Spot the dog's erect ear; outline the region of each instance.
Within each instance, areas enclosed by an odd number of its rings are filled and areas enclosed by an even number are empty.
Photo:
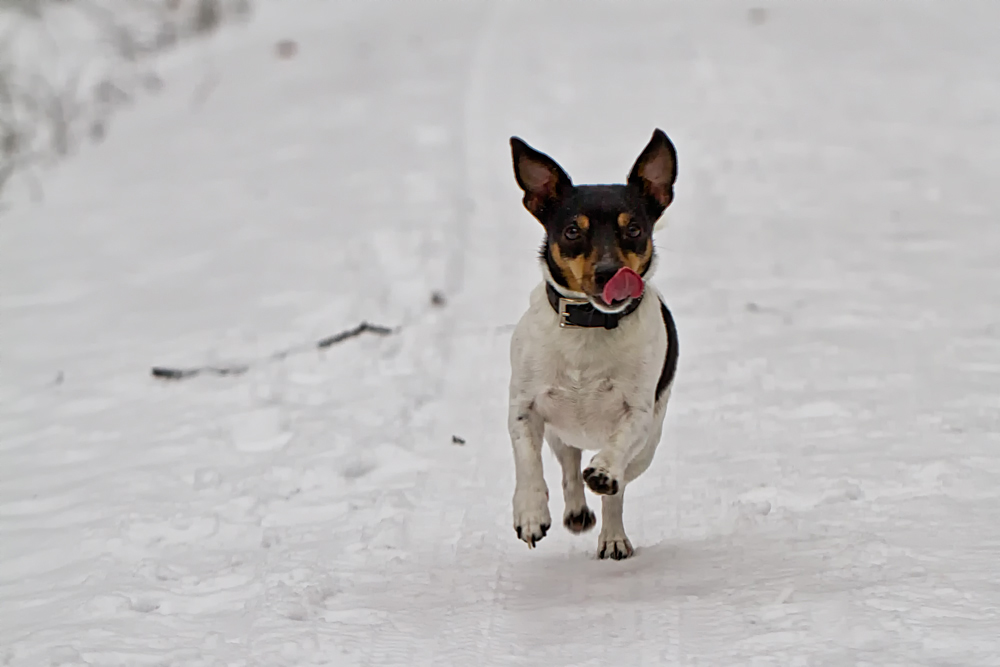
[[[541,220],[546,210],[565,196],[573,186],[569,177],[557,163],[549,156],[535,150],[517,137],[510,138],[515,176],[518,184],[524,192],[523,204],[537,218]]]
[[[651,217],[655,220],[660,217],[673,198],[673,187],[677,174],[677,166],[676,151],[671,141],[662,130],[656,128],[650,141],[640,155],[632,169],[627,182],[641,191]]]

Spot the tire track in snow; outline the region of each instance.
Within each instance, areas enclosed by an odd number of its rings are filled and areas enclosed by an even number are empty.
[[[475,231],[481,219],[480,211],[476,210],[475,197],[487,187],[482,178],[481,151],[477,151],[477,143],[484,140],[480,126],[487,113],[487,85],[491,63],[500,33],[499,28],[505,11],[503,6],[493,5],[484,18],[477,40],[478,44],[467,74],[467,83],[462,102],[462,139],[463,187],[468,216],[462,226],[461,262],[464,270],[465,253],[469,251],[468,239]],[[490,614],[477,633],[468,631],[456,618],[461,612],[454,606],[449,608],[444,620],[444,631],[428,657],[427,664],[434,664],[438,655],[448,655],[455,643],[472,642],[472,651],[462,653],[461,659],[468,659],[469,664],[483,664],[484,654],[489,655],[493,637],[494,621],[503,565],[502,561],[497,563],[496,576],[492,585]],[[478,526],[483,527],[482,518],[466,510],[462,514],[451,551],[458,564],[462,563],[464,547]],[[480,286],[464,284],[465,270],[459,273],[462,285],[455,292],[461,312],[467,312],[466,301],[478,302],[475,292]],[[446,387],[441,393],[446,405],[456,398],[460,400],[464,394],[453,390],[454,372],[446,374]],[[450,597],[456,597],[456,584],[452,581]],[[476,478],[481,477],[481,468],[476,465]],[[470,261],[485,261],[484,257],[473,257]],[[447,366],[453,371],[467,366]],[[468,655],[477,648],[479,655]]]
[[[462,541],[465,531],[461,507],[433,503],[427,506],[426,501],[436,495],[435,485],[447,488],[455,450],[440,450],[455,446],[447,444],[453,431],[443,413],[445,390],[453,364],[456,340],[462,336],[462,309],[457,305],[465,287],[465,264],[467,260],[467,244],[475,213],[469,163],[468,133],[469,111],[466,102],[469,87],[476,85],[482,48],[473,48],[474,53],[462,75],[463,83],[458,95],[457,115],[449,125],[458,129],[448,153],[456,175],[448,193],[454,213],[446,232],[447,253],[443,275],[446,304],[442,310],[427,312],[428,322],[414,322],[413,334],[419,337],[415,344],[436,350],[432,358],[424,359],[425,369],[424,376],[432,387],[416,405],[408,426],[404,427],[409,436],[425,443],[421,453],[431,461],[431,470],[420,475],[416,484],[406,491],[413,504],[406,521],[420,530],[420,543],[433,545],[430,562],[445,563],[454,544]],[[382,614],[384,620],[370,627],[370,634],[360,645],[367,645],[361,665],[412,664],[413,642],[406,639],[408,632],[397,624],[391,614]],[[492,23],[488,16],[493,10],[486,9],[487,19],[483,21],[483,8],[451,13],[447,16],[453,23],[466,22],[463,40],[467,45],[475,44],[481,32],[489,32]],[[400,572],[398,563],[390,559],[381,567],[377,577],[383,583],[375,589],[384,598],[394,598]],[[408,553],[415,545],[409,540],[399,545],[401,553]],[[445,618],[438,626],[446,628],[451,625],[450,618]],[[434,514],[420,517],[421,510],[428,510]],[[435,23],[424,15],[419,20]],[[457,537],[453,529],[460,525]],[[402,576],[413,576],[411,571]]]
[[[439,514],[422,538],[443,545],[423,554],[418,546],[412,565],[394,568],[397,595],[412,596],[414,610],[401,606],[390,611],[399,624],[385,624],[368,639],[375,644],[368,659],[398,655],[398,647],[409,642],[417,656],[413,664],[535,664],[549,659],[561,664],[595,664],[670,656],[647,642],[632,644],[632,635],[653,639],[665,631],[674,638],[680,621],[675,605],[658,613],[622,609],[621,601],[642,591],[642,578],[624,580],[618,564],[598,563],[592,558],[596,533],[572,539],[557,525],[540,549],[529,553],[514,539],[509,520],[510,460],[505,421],[509,334],[499,335],[453,337],[440,421],[450,420],[469,443],[455,455],[437,461],[423,486],[423,510]],[[503,325],[519,317],[527,292],[512,286],[524,283],[530,287],[537,281],[533,242],[520,246],[509,239],[537,234],[518,206],[509,175],[504,114],[511,103],[494,97],[516,73],[517,63],[507,62],[504,47],[524,37],[504,21],[515,14],[503,8],[494,16],[473,63],[466,109],[467,170],[478,207],[469,222],[464,292],[453,297],[452,308],[468,321]],[[554,516],[561,516],[562,502],[554,460],[547,460]],[[670,530],[676,515],[673,502],[664,515],[657,515],[658,531]],[[398,583],[417,576],[423,570],[433,585],[409,587]],[[611,609],[605,608],[600,595],[610,587],[617,589]],[[532,271],[527,278],[511,280],[510,265]],[[580,644],[580,629],[600,641]],[[455,505],[461,505],[459,522],[453,521]]]

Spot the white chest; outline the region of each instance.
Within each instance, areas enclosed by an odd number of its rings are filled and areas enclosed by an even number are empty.
[[[532,406],[543,420],[548,431],[553,432],[566,444],[582,449],[602,449],[620,429],[624,419],[634,410],[652,411],[654,392],[666,348],[666,335],[655,290],[651,292],[634,314],[612,331],[588,329],[562,329],[545,296],[544,288],[540,287],[533,296],[531,306],[519,323],[511,340],[511,396],[515,411],[522,406]]]
[[[536,408],[546,423],[565,443],[584,449],[599,449],[605,445],[629,410],[625,391],[609,368],[602,371],[565,370],[554,372],[540,383],[534,399]]]

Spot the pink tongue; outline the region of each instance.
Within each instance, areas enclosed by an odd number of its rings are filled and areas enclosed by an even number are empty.
[[[605,286],[602,293],[602,297],[606,304],[611,304],[624,300],[629,297],[636,298],[642,295],[644,287],[643,279],[636,272],[629,268],[623,266]]]

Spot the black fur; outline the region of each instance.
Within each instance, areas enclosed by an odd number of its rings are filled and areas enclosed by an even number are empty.
[[[667,335],[667,347],[663,367],[655,391],[655,401],[659,400],[662,394],[674,379],[678,362],[679,352],[678,336],[675,324],[670,311],[666,305],[661,301],[661,311]]]

